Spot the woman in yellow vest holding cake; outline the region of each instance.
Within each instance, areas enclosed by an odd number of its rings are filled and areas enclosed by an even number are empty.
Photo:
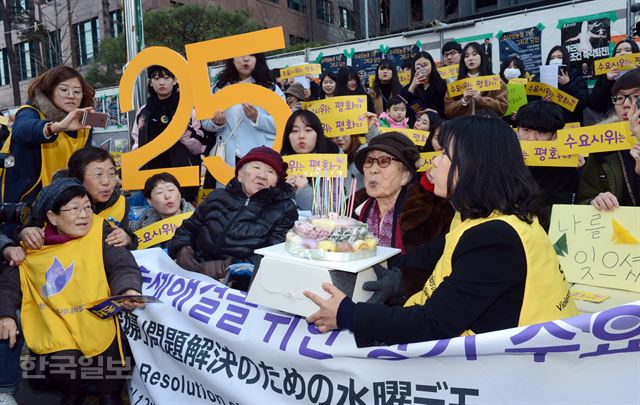
[[[118,404],[123,381],[121,361],[125,359],[116,318],[101,319],[82,308],[85,304],[114,295],[140,295],[142,280],[139,268],[130,252],[123,247],[110,246],[104,241],[110,230],[108,223],[92,212],[92,205],[86,190],[76,179],[62,178],[42,189],[32,208],[40,215],[47,218],[44,247],[38,250],[28,250],[25,259],[19,267],[6,268],[0,276],[0,334],[9,336],[11,342],[16,340],[15,311],[21,307],[21,321],[24,337],[28,346],[44,363],[44,373],[65,395],[63,403],[82,404],[87,386],[91,383],[95,384],[101,404],[110,403]],[[83,380],[84,367],[91,367],[91,379]],[[133,309],[140,304],[127,303],[127,309]],[[91,359],[79,362],[82,355]],[[94,374],[97,369],[102,373],[96,378]]]
[[[323,332],[338,328],[352,330],[358,346],[387,345],[425,341],[498,330],[570,317],[578,314],[551,242],[536,218],[543,206],[538,189],[524,164],[519,143],[511,128],[501,119],[472,116],[452,120],[441,127],[440,140],[444,150],[436,160],[431,174],[435,194],[448,199],[456,211],[448,233],[414,249],[400,259],[400,267],[421,267],[430,275],[422,290],[408,299],[404,308],[362,303],[355,304],[333,285],[326,283],[322,286],[332,296],[326,300],[308,291],[304,294],[320,306],[320,310],[306,318]],[[388,297],[403,293],[397,268],[384,272],[378,280],[364,285],[365,289],[383,293]]]

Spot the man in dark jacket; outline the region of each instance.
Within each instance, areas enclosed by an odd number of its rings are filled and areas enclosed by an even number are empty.
[[[226,188],[213,190],[190,218],[183,222],[168,245],[169,254],[184,269],[201,273],[218,279],[224,277],[228,266],[233,263],[249,262],[255,265],[258,259],[253,250],[284,242],[287,231],[292,228],[298,217],[292,187],[284,181],[287,167],[279,153],[268,147],[255,147],[236,164],[236,177],[227,184]]]

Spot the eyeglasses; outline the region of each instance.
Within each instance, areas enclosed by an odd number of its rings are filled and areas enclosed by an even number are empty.
[[[445,57],[451,57],[456,55],[460,53],[461,52],[455,51],[457,50],[454,50],[446,52],[442,55]]]
[[[92,213],[94,209],[94,205],[86,205],[88,206],[78,207],[78,206],[67,209],[61,209],[58,211],[65,212],[69,212],[72,216],[76,217],[79,216],[80,212],[84,212],[88,211],[88,215]]]
[[[74,90],[64,87],[57,87],[57,93],[60,97],[65,98],[70,97],[68,96],[73,95],[74,98],[78,98],[79,99],[83,97],[84,93],[80,90]]]
[[[625,103],[627,99],[632,103],[632,104],[636,102],[639,96],[638,94],[630,94],[628,95],[624,95],[612,96],[611,99],[614,105],[621,105]]]
[[[380,168],[384,168],[388,167],[391,163],[392,160],[396,161],[400,161],[401,160],[388,156],[380,156],[382,157],[374,158],[370,157],[366,157],[364,162],[363,165],[364,168],[369,168],[373,166],[374,162],[377,163],[378,167]]]
[[[110,172],[106,173],[97,173],[89,174],[89,176],[95,179],[100,179],[105,178],[111,181],[115,180],[117,178],[117,174],[114,172]]]

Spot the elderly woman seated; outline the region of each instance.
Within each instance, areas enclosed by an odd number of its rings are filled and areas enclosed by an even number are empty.
[[[44,246],[37,250],[27,250],[26,258],[18,267],[5,267],[0,275],[0,336],[8,336],[12,345],[16,341],[16,309],[21,308],[20,318],[26,343],[44,366],[44,373],[65,395],[63,403],[83,403],[86,389],[90,383],[95,385],[101,403],[119,404],[124,378],[121,362],[124,358],[118,323],[115,318],[102,319],[83,309],[83,305],[114,295],[140,295],[142,280],[139,268],[130,252],[126,248],[109,245],[105,240],[112,229],[104,219],[94,214],[87,190],[75,179],[64,178],[56,180],[41,190],[32,209],[46,219]],[[130,310],[140,305],[128,301],[124,306]],[[60,374],[61,367],[68,371]]]
[[[248,263],[257,264],[257,256],[253,254],[254,249],[265,247],[283,242],[287,231],[292,228],[297,217],[293,188],[284,181],[287,167],[278,153],[268,147],[255,147],[236,163],[236,177],[227,184],[226,188],[213,190],[190,218],[183,222],[168,245],[169,253],[181,267],[219,279],[225,276],[227,267],[234,263]]]

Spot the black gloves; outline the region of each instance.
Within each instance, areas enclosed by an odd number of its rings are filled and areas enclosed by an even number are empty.
[[[374,293],[367,301],[367,303],[383,303],[390,299],[398,300],[402,298],[404,294],[403,278],[400,270],[396,266],[388,269],[376,263],[373,268],[377,277],[377,281],[368,281],[364,283],[362,288],[367,291],[373,291]]]

